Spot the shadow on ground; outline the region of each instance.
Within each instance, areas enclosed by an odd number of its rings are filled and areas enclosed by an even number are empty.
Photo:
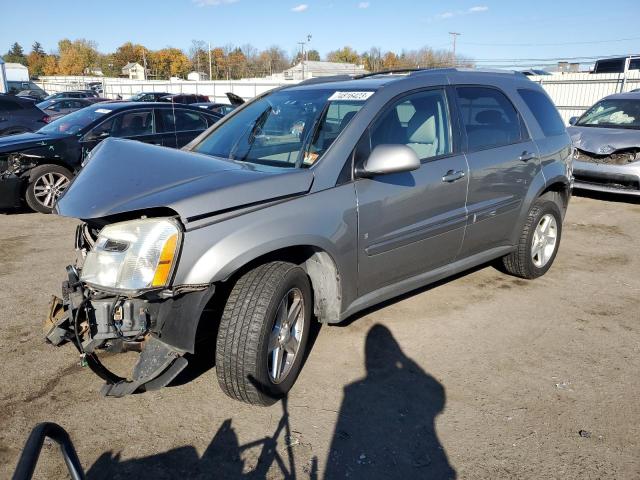
[[[324,469],[324,478],[328,480],[341,478],[372,479],[450,479],[456,476],[438,439],[435,429],[435,417],[443,410],[445,403],[445,391],[443,386],[405,355],[389,330],[382,325],[375,325],[368,331],[365,347],[366,376],[344,387],[344,395]],[[291,438],[291,425],[286,398],[282,402],[282,415],[272,435],[241,445],[231,419],[224,420],[201,457],[193,446],[180,447],[160,454],[122,461],[119,454],[109,451],[100,456],[87,473],[87,479],[145,478],[250,479],[280,478],[287,479],[309,478],[318,479],[319,473],[317,457],[302,458]],[[250,450],[258,453],[258,458],[247,465],[245,453]],[[325,450],[325,445],[315,445],[316,450]]]

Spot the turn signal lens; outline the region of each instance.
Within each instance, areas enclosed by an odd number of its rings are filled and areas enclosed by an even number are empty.
[[[173,234],[166,240],[161,252],[156,270],[152,282],[152,287],[161,287],[166,285],[169,279],[177,246],[178,234]]]

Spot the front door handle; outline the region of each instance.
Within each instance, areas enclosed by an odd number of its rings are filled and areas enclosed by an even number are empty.
[[[450,183],[460,179],[464,177],[465,176],[465,172],[461,170],[458,171],[450,170],[442,177],[442,181],[446,183]]]
[[[532,152],[525,151],[519,156],[519,160],[524,162],[538,158],[536,154]]]

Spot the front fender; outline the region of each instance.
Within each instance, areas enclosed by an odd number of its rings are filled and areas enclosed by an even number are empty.
[[[173,285],[204,285],[226,280],[243,266],[260,257],[275,251],[294,246],[310,246],[328,253],[333,259],[342,279],[342,284],[353,290],[342,292],[348,297],[355,294],[357,263],[357,223],[355,193],[351,183],[277,203],[270,206],[185,232],[181,256]]]

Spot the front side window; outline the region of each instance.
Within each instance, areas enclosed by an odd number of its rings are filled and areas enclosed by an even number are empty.
[[[319,160],[332,143],[374,92],[370,91],[338,91],[334,89],[301,89],[297,90],[289,89],[278,91],[255,101],[245,107],[192,148],[193,151],[233,160],[285,168],[303,168],[311,166]]]
[[[542,130],[545,136],[552,136],[564,134],[566,131],[564,124],[556,108],[546,95],[542,92],[529,89],[519,89],[518,92],[531,111]]]
[[[466,131],[469,151],[474,151],[517,143],[526,138],[522,123],[519,114],[513,105],[503,93],[493,88],[479,87],[456,87],[458,101],[462,122]]]
[[[449,115],[446,98],[443,90],[431,90],[412,94],[397,101],[375,122],[371,129],[371,149],[383,144],[397,144],[406,145],[414,150],[421,160],[452,153]]]
[[[597,103],[580,117],[575,126],[615,128],[640,129],[640,101],[629,99],[606,99]]]
[[[120,115],[115,118],[111,133],[111,136],[118,137],[130,137],[153,134],[154,132],[154,123],[153,112],[150,110],[146,110],[142,111],[138,111],[126,112]]]

